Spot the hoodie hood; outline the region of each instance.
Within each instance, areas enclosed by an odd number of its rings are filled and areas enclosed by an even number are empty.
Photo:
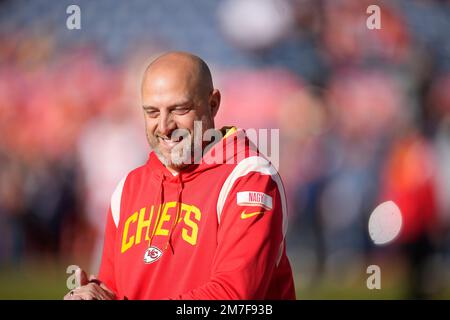
[[[150,167],[156,179],[163,180],[168,183],[180,183],[189,181],[193,179],[198,175],[203,172],[224,164],[233,164],[240,160],[253,154],[259,155],[257,148],[246,136],[245,130],[234,127],[223,127],[220,131],[223,137],[220,141],[212,145],[208,145],[205,149],[207,150],[202,157],[197,163],[191,164],[184,168],[175,175],[164,166],[153,151],[149,155],[146,165]]]
[[[151,171],[151,177],[156,180],[160,192],[155,192],[155,198],[153,203],[164,203],[164,190],[168,187],[177,189],[177,201],[178,205],[176,218],[173,222],[169,232],[168,239],[162,250],[166,250],[169,245],[174,253],[172,242],[172,234],[181,213],[179,204],[182,203],[182,195],[185,183],[194,179],[203,172],[224,164],[234,164],[248,156],[253,155],[258,155],[259,153],[255,145],[248,139],[244,130],[233,127],[223,127],[220,131],[223,137],[220,141],[212,145],[211,144],[206,147],[203,156],[197,163],[191,164],[181,170],[175,175],[165,167],[153,151],[149,154],[149,158],[146,164]],[[151,247],[153,236],[152,234],[149,241],[149,247]],[[159,223],[160,215],[158,215],[156,226]]]

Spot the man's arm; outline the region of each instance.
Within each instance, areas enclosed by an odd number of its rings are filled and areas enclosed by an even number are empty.
[[[207,283],[190,291],[171,298],[176,299],[265,299],[271,278],[281,256],[284,244],[283,219],[286,219],[284,199],[284,191],[275,180],[272,175],[251,172],[236,181],[231,189],[223,207],[219,225],[217,250],[214,258],[211,278]],[[246,204],[246,197],[250,197],[250,201]],[[279,179],[278,173],[275,177]]]
[[[98,278],[109,287],[112,291],[117,292],[115,280],[114,265],[114,247],[117,230],[113,217],[111,207],[108,211],[108,214],[105,231],[104,241],[102,257]]]

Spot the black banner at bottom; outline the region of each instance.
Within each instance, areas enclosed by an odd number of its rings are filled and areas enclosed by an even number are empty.
[[[431,316],[445,313],[450,305],[449,301],[430,301],[396,300],[392,301],[358,300],[328,300],[322,301],[318,300],[298,301],[47,301],[30,300],[24,301],[12,300],[0,301],[0,307],[4,316],[10,313],[17,317],[22,313],[28,317],[30,312],[33,316],[49,318],[54,317],[59,319],[72,318],[93,318],[96,313],[103,318],[107,316],[122,319],[132,319],[136,314],[141,319],[225,319],[229,318],[280,319],[307,319],[319,317],[323,315],[353,317],[360,319],[402,319],[407,316]]]

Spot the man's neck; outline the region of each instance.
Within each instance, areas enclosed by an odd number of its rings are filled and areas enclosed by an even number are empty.
[[[179,174],[179,170],[177,170],[168,166],[165,167],[171,172],[173,176],[177,176]]]

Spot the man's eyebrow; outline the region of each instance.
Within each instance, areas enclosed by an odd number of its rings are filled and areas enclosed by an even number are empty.
[[[168,108],[172,109],[173,108],[185,106],[191,105],[191,101],[187,100],[188,101],[182,101],[178,103],[176,103],[168,107]],[[143,109],[146,110],[159,110],[158,108],[153,106],[147,105],[143,105]]]
[[[153,106],[145,105],[143,105],[143,109],[146,110],[157,110],[157,108]]]

